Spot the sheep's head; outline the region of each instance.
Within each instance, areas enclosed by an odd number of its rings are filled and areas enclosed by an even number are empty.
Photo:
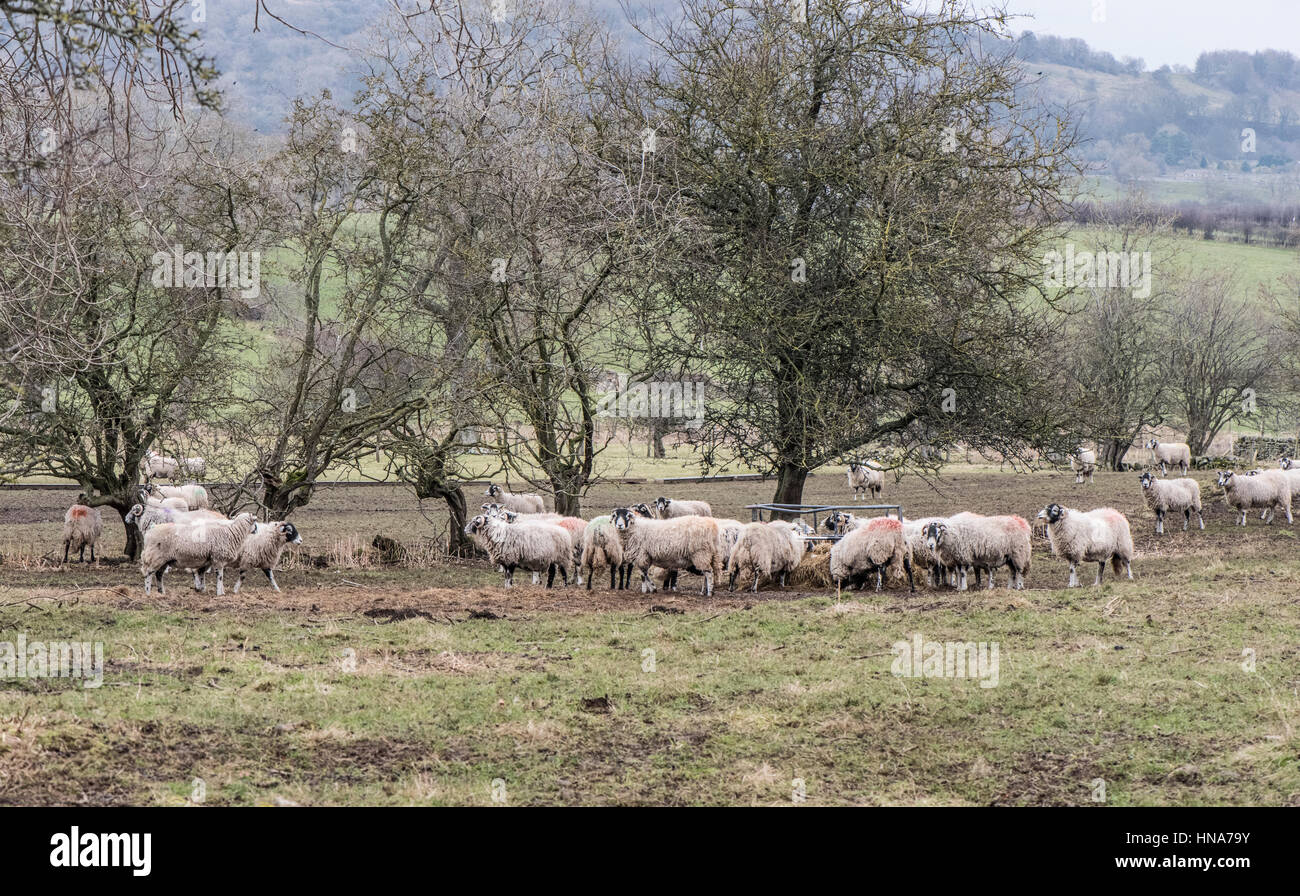
[[[1284,456],[1280,460],[1279,462],[1281,469],[1288,470],[1292,469],[1293,462],[1292,458]]]
[[[1146,443],[1146,448],[1153,450],[1157,447],[1159,443],[1157,439],[1153,438]]]
[[[483,515],[478,515],[468,522],[464,530],[466,535],[473,535],[479,532],[485,527],[487,518]]]
[[[501,488],[495,484],[490,484],[484,494],[484,495],[498,500],[502,492]]]
[[[289,522],[280,523],[280,531],[287,544],[302,544],[302,539],[295,525]]]
[[[1063,506],[1053,503],[1048,505],[1037,514],[1037,519],[1042,519],[1051,524],[1058,523],[1066,514],[1066,510]]]
[[[633,508],[616,508],[611,515],[612,522],[616,530],[621,531],[630,531],[635,524],[637,514]]]
[[[515,523],[518,518],[518,514],[515,512],[499,508],[498,509],[495,515],[499,518],[503,519],[506,523],[511,524]]]
[[[643,502],[632,506],[628,509],[641,516],[647,518],[652,518],[653,514],[649,506]]]
[[[1216,484],[1226,488],[1230,483],[1234,475],[1233,471],[1229,470],[1218,471],[1216,479]]]
[[[849,473],[856,473],[860,466],[857,462],[849,462]]]
[[[671,499],[661,496],[654,500],[654,509],[661,515],[665,515],[671,502]]]
[[[928,549],[932,551],[939,547],[943,542],[947,533],[947,528],[945,524],[940,522],[931,522],[925,529],[925,541]]]
[[[1144,490],[1149,490],[1156,479],[1150,471],[1146,471],[1139,477],[1141,485]]]
[[[137,523],[144,512],[144,507],[138,503],[132,506],[124,518],[124,522],[129,525]]]
[[[495,518],[501,516],[505,510],[499,503],[486,503],[481,505],[481,509],[485,517],[490,518]]]

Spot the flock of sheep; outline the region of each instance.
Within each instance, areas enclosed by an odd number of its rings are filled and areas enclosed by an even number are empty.
[[[484,495],[490,499],[464,530],[504,574],[505,587],[513,586],[515,570],[530,571],[536,584],[544,572],[551,588],[557,577],[591,588],[596,570],[608,569],[611,590],[630,588],[634,570],[640,574],[641,590],[676,589],[680,572],[703,576],[703,593],[710,596],[724,577],[732,591],[743,577],[754,592],[763,581],[782,585],[800,565],[823,563],[829,581],[839,587],[861,588],[873,577],[878,592],[889,573],[915,589],[913,566],[925,568],[929,587],[948,585],[965,592],[972,571],[977,585],[993,589],[996,570],[1007,569],[1007,588],[1022,589],[1032,558],[1032,527],[1023,517],[962,512],[950,516],[907,520],[833,512],[824,522],[827,533],[821,537],[802,521],[750,522],[714,517],[708,502],[666,498],[617,508],[590,521],[548,512],[540,494],[513,494],[492,483]],[[157,485],[153,478],[175,479],[206,469],[201,458],[174,459],[150,453],[142,465],[146,481],[125,522],[137,525],[144,538],[141,564],[147,594],[172,567],[193,571],[196,590],[203,591],[206,572],[216,570],[216,594],[224,594],[224,570],[237,570],[236,594],[249,570],[261,569],[276,592],[275,568],[286,545],[302,543],[295,525],[287,522],[258,522],[247,512],[230,519],[210,509],[207,493],[201,485]],[[1096,584],[1101,584],[1106,564],[1132,578],[1133,541],[1127,518],[1112,507],[1083,511],[1052,503],[1038,512],[1054,554],[1069,563],[1069,587],[1079,586],[1078,565],[1097,562]],[[1300,493],[1300,468],[1284,457],[1279,470],[1219,471],[1216,481],[1244,527],[1249,510],[1259,509],[1270,524],[1279,510],[1292,523],[1292,502]],[[1156,534],[1163,534],[1166,515],[1182,513],[1186,532],[1193,513],[1204,530],[1200,485],[1186,474],[1191,462],[1187,444],[1148,442],[1163,477],[1171,467],[1184,474],[1167,480],[1147,471],[1140,478],[1145,501],[1156,517]],[[81,496],[64,516],[64,563],[74,550],[95,560],[94,546],[103,530],[102,515]],[[856,499],[880,495],[884,471],[854,461],[846,476]],[[1097,463],[1093,452],[1081,448],[1069,461],[1078,483],[1091,480]]]
[[[143,537],[141,564],[146,595],[155,582],[164,594],[164,573],[175,567],[193,572],[195,591],[204,591],[206,573],[216,571],[216,595],[224,595],[224,574],[228,568],[238,573],[233,592],[238,594],[248,571],[260,568],[275,591],[280,590],[273,574],[286,545],[302,543],[295,525],[288,522],[258,522],[252,514],[242,513],[230,519],[211,509],[207,492],[200,484],[158,485],[152,479],[199,475],[207,468],[201,458],[174,459],[149,452],[142,464],[146,481],[140,490],[140,501],[128,511],[124,522],[136,525]],[[87,506],[84,493],[65,513],[63,535],[65,564],[71,550],[77,550],[83,562],[88,547],[92,563],[95,559],[94,547],[104,528],[100,508]]]

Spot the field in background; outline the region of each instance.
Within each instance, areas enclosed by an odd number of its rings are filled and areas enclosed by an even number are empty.
[[[1060,473],[1018,474],[957,467],[932,486],[914,478],[886,485],[885,496],[916,516],[965,508],[1030,516],[1051,499],[1082,507],[1108,502],[1131,514],[1137,546],[1136,581],[1065,591],[1066,570],[1038,541],[1026,592],[889,591],[880,595],[764,591],[703,599],[692,576],[677,595],[578,589],[500,588],[498,575],[479,562],[318,568],[307,558],[364,546],[378,533],[410,543],[437,537],[441,510],[426,520],[405,493],[385,487],[324,489],[295,519],[304,534],[303,552],[280,577],[282,595],[254,580],[241,596],[196,595],[174,574],[167,596],[145,598],[134,567],[23,568],[8,552],[0,569],[0,639],[103,641],[106,667],[103,687],[89,691],[68,680],[0,680],[0,803],[187,803],[198,793],[210,804],[758,803],[1091,804],[1103,780],[1106,804],[1300,804],[1300,603],[1295,529],[1282,525],[1235,529],[1204,473],[1208,531],[1155,538],[1133,474],[1100,474],[1090,488]],[[895,677],[890,645],[917,635],[928,641],[995,642],[1000,662],[996,688],[967,679]],[[584,504],[588,515],[661,492],[709,500],[719,514],[740,515],[743,504],[771,498],[770,481],[681,486],[599,486]],[[56,539],[66,492],[0,492],[0,541]],[[809,481],[808,500],[844,501],[843,479],[829,474]],[[120,529],[110,527],[108,553],[121,548]]]

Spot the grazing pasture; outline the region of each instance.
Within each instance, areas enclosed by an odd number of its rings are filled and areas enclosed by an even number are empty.
[[[593,591],[518,585],[508,592],[485,560],[447,561],[438,555],[446,515],[393,487],[324,487],[293,517],[304,543],[284,556],[277,595],[257,573],[239,595],[197,594],[174,572],[166,595],[144,595],[138,568],[120,561],[121,523],[107,512],[96,565],[60,564],[62,516],[74,492],[42,490],[0,491],[0,640],[103,642],[103,685],[89,690],[71,679],[0,678],[0,803],[419,804],[1101,804],[1299,804],[1300,795],[1300,561],[1296,528],[1249,515],[1246,529],[1236,528],[1210,473],[1193,471],[1203,490],[1206,529],[1158,535],[1135,474],[1097,473],[1093,485],[1078,485],[1070,472],[1021,474],[957,465],[934,483],[886,478],[883,497],[913,517],[971,511],[1032,517],[1050,501],[1081,509],[1110,504],[1129,516],[1136,549],[1134,578],[1088,588],[1096,567],[1079,569],[1085,588],[1065,590],[1068,571],[1037,533],[1025,591],[1009,592],[1001,569],[994,592],[925,589],[847,592],[772,589],[699,596],[699,577],[682,574],[679,593],[611,592],[598,571]],[[597,485],[583,502],[584,517],[659,495],[708,501],[715,515],[749,519],[743,505],[771,499],[772,483]],[[982,679],[894,675],[895,643],[920,641],[996,645],[996,674]],[[806,502],[853,503],[841,468],[809,479]],[[382,557],[370,544],[377,534],[400,544]]]

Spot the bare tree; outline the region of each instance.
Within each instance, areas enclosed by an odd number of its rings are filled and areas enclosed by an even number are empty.
[[[1248,300],[1239,297],[1239,278],[1230,272],[1193,275],[1178,286],[1179,301],[1172,315],[1170,340],[1172,351],[1170,398],[1174,409],[1186,423],[1187,439],[1192,455],[1204,455],[1221,429],[1230,422],[1255,413],[1282,355],[1280,336],[1269,314]]]
[[[935,446],[958,443],[1012,453],[1053,435],[1055,416],[1042,352],[1052,331],[1053,317],[1024,299],[1025,292],[1044,294],[1040,246],[1059,233],[1060,199],[1073,172],[1074,135],[1063,121],[1027,109],[1016,93],[1022,68],[998,49],[999,20],[951,3],[923,12],[899,3],[832,0],[808,3],[804,17],[790,4],[685,0],[683,19],[646,32],[659,56],[625,106],[658,134],[658,150],[648,161],[676,239],[656,271],[661,325],[652,367],[702,372],[716,388],[695,441],[709,467],[736,457],[777,477],[776,502],[798,503],[809,471],[864,446],[924,430]]]

